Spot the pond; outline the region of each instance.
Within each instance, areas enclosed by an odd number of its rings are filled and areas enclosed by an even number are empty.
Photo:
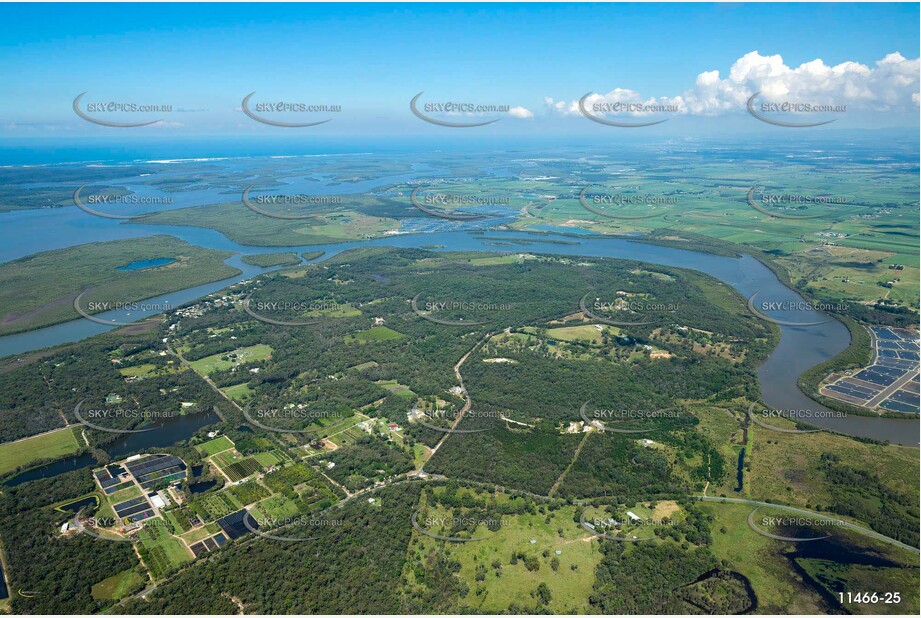
[[[212,411],[198,414],[178,416],[162,420],[150,431],[128,434],[103,447],[113,460],[132,453],[173,445],[194,435],[201,428],[220,421],[218,415]],[[7,486],[14,486],[31,481],[50,477],[86,467],[99,465],[89,452],[80,455],[63,459],[26,471],[6,482]]]
[[[152,258],[154,259],[137,260],[125,265],[117,267],[117,270],[122,271],[134,271],[141,270],[163,266],[176,262],[176,258]]]

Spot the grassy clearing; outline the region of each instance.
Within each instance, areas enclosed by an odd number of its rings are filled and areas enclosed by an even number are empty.
[[[533,259],[533,256],[526,255],[520,258],[517,254],[513,255],[509,255],[504,255],[485,257],[471,258],[465,261],[470,264],[476,266],[489,266],[521,263],[528,259]]]
[[[181,535],[187,544],[193,544],[218,532],[220,530],[220,526],[213,522],[206,525]]]
[[[132,484],[125,488],[107,496],[108,503],[116,504],[141,496],[142,490],[134,484]]]
[[[265,468],[281,463],[283,460],[277,452],[271,451],[269,452],[264,452],[256,453],[252,456],[259,464]]]
[[[458,575],[471,589],[463,602],[479,613],[503,613],[512,602],[529,607],[534,605],[532,594],[540,583],[545,583],[551,591],[552,599],[547,608],[556,613],[586,613],[591,611],[587,602],[595,580],[595,569],[601,557],[597,541],[574,522],[577,507],[565,507],[552,513],[548,513],[550,521],[546,522],[547,515],[520,515],[503,517],[504,526],[492,535],[482,525],[474,536],[488,536],[485,540],[467,543],[446,543],[415,532],[410,551],[420,545],[425,551],[438,550],[446,552],[451,560],[457,560],[461,565]],[[534,571],[528,570],[522,560],[510,565],[510,558],[517,551],[537,559],[540,567]],[[477,566],[487,567],[485,579],[477,581]],[[554,571],[550,564],[554,558],[559,561],[558,570]],[[498,571],[491,566],[495,561],[501,564]],[[451,516],[449,511],[444,511],[443,515]]]
[[[168,534],[159,520],[149,520],[145,525],[144,530],[140,536],[140,545],[139,550],[144,561],[154,579],[160,579],[173,570],[192,560],[192,554],[179,539]]]
[[[161,367],[148,363],[144,364],[127,367],[120,367],[118,370],[122,376],[147,377],[157,374],[173,373],[179,370],[170,366]]]
[[[602,344],[604,327],[597,327],[594,325],[581,325],[579,326],[554,328],[547,331],[547,335],[555,339],[570,342],[587,342],[594,345]]]
[[[190,363],[191,367],[199,374],[208,375],[216,371],[229,369],[238,365],[264,360],[270,358],[273,350],[270,346],[263,344],[258,344],[241,348],[232,352],[221,353],[209,356]]]
[[[258,503],[254,510],[254,515],[258,518],[267,518],[275,520],[283,520],[287,518],[292,518],[298,514],[298,508],[296,504],[284,496],[279,494],[274,494]]]
[[[404,399],[411,399],[416,397],[416,395],[408,386],[401,384],[395,380],[383,380],[375,382],[375,383],[392,393]]]
[[[207,457],[234,447],[233,442],[226,436],[220,436],[198,445],[195,448],[197,451]]]
[[[370,361],[353,366],[348,369],[353,370],[361,371],[379,366],[376,361]]]
[[[0,476],[21,467],[42,459],[58,458],[75,453],[81,449],[73,428],[65,428],[48,433],[17,441],[0,444]]]
[[[714,555],[728,561],[732,570],[740,572],[750,580],[759,601],[758,612],[766,614],[807,614],[826,613],[818,587],[807,582],[793,570],[791,562],[795,544],[774,540],[758,534],[750,528],[747,521],[753,507],[747,505],[700,503],[700,507],[715,517],[711,525]],[[878,556],[904,566],[890,567],[868,567],[863,565],[806,558],[795,558],[798,564],[836,599],[838,591],[884,591],[901,592],[901,604],[886,606],[881,604],[861,607],[851,603],[847,608],[856,613],[885,613],[918,614],[918,595],[917,554],[873,541],[848,531],[825,529],[860,556]],[[779,515],[781,511],[761,510],[764,516]]]
[[[349,335],[344,338],[344,342],[348,344],[355,343],[363,344],[371,342],[391,341],[405,338],[405,335],[389,328],[385,326],[375,326],[368,330],[358,332],[352,335]]]
[[[134,567],[113,575],[103,580],[92,586],[91,593],[94,599],[101,600],[116,600],[120,599],[133,589],[145,583],[146,578],[142,575]]]
[[[367,436],[367,432],[354,425],[347,429],[333,434],[328,437],[336,446],[341,447],[356,443],[362,436]]]
[[[246,382],[221,389],[224,394],[236,401],[242,401],[249,398],[252,394],[252,390]]]
[[[828,504],[831,499],[829,481],[819,472],[822,453],[833,453],[846,462],[860,462],[860,469],[876,475],[890,488],[918,499],[917,479],[908,473],[918,469],[918,449],[892,445],[886,446],[863,443],[847,437],[824,432],[805,434],[787,434],[753,426],[749,433],[754,439],[749,449],[751,468],[749,479],[753,500],[772,500],[798,506]],[[792,426],[782,419],[772,419],[771,424],[786,427]]]

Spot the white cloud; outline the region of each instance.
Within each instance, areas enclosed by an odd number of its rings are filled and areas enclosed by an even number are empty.
[[[529,119],[534,117],[534,113],[523,107],[517,106],[511,108],[508,113],[512,116],[516,118]]]
[[[641,103],[653,105],[675,105],[681,114],[712,115],[743,109],[749,97],[760,90],[759,100],[770,102],[805,102],[819,104],[846,105],[848,110],[864,110],[905,112],[917,110],[919,103],[919,59],[907,59],[897,52],[886,55],[872,67],[851,61],[832,66],[817,58],[794,68],[787,66],[780,55],[764,56],[755,50],[734,61],[726,78],[722,78],[719,70],[706,71],[697,75],[693,88],[671,97],[642,97],[638,92],[618,87],[606,94],[594,94],[586,99],[586,108],[599,102]],[[546,96],[545,103],[551,111],[567,115],[579,114],[578,101],[558,101]]]

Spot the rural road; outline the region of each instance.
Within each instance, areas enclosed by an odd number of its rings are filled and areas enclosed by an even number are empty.
[[[472,401],[468,393],[460,371],[461,367],[468,358],[480,345],[489,340],[493,333],[486,333],[486,335],[479,341],[458,361],[454,367],[454,372],[466,400],[464,405],[459,412],[456,419],[452,425],[451,430],[456,429],[466,413],[472,406]],[[450,437],[451,433],[447,432],[432,450],[426,462],[432,458],[444,442]],[[425,464],[423,463],[418,472],[422,472]]]

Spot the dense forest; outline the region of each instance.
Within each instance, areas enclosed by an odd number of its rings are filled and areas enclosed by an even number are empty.
[[[92,586],[109,576],[137,565],[138,561],[129,543],[103,541],[91,536],[81,534],[59,535],[59,527],[73,515],[56,510],[50,505],[94,491],[95,485],[89,470],[84,469],[20,486],[4,488],[0,506],[0,530],[8,562],[7,574],[12,591],[27,591],[30,595],[12,594],[12,610],[18,614],[88,614],[98,612],[112,603],[97,600],[91,594]]]

